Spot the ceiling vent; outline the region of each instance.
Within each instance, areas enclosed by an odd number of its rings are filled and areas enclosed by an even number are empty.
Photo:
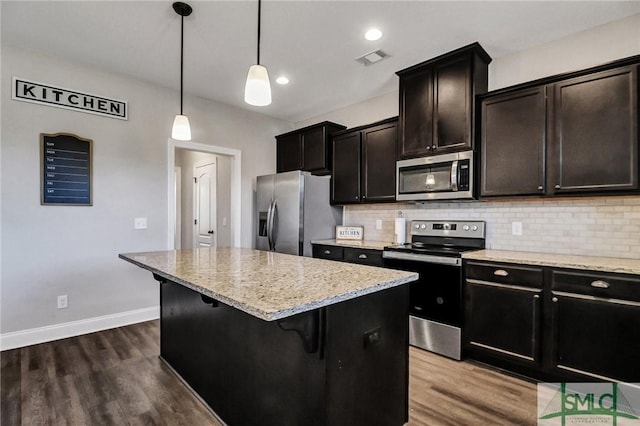
[[[377,63],[378,62],[389,56],[389,55],[381,50],[378,50],[371,52],[364,55],[355,59],[355,61],[360,63],[366,66]]]

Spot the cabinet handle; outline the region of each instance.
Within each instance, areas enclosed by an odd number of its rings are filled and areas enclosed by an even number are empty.
[[[539,187],[538,185],[538,190],[542,191],[544,189],[542,185],[540,185]]]
[[[506,277],[510,274],[508,272],[502,269],[499,269],[494,271],[494,275],[499,276]]]
[[[562,187],[558,184],[556,184],[555,187],[555,189],[559,189]]]
[[[538,353],[537,348],[538,324],[538,313],[539,309],[538,307],[540,296],[537,294],[533,296],[532,305],[533,303],[532,310],[532,349],[531,353],[532,353],[534,359],[536,358]]]
[[[329,250],[324,250],[323,254],[324,253],[326,255],[332,254],[331,253],[331,251]]]
[[[357,196],[355,196],[355,199],[357,200],[360,198]]]
[[[610,287],[610,285],[608,282],[601,280],[598,280],[591,282],[590,286],[597,288],[606,289]]]
[[[362,199],[366,199],[366,195],[364,195],[363,194]]]
[[[558,302],[558,298],[556,297],[554,297],[550,300],[552,300],[552,302],[556,303]]]
[[[367,259],[367,255],[365,254],[361,254],[357,257],[360,259]]]
[[[426,148],[427,150],[431,150],[431,146],[427,146]]]

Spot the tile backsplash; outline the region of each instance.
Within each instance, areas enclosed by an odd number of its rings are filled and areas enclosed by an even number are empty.
[[[629,196],[604,197],[494,201],[451,202],[444,203],[432,202],[415,204],[399,203],[344,206],[343,225],[360,225],[365,227],[364,239],[393,242],[394,238],[394,220],[400,211],[407,222],[407,231],[411,220],[482,220],[486,222],[486,246],[490,249],[629,258],[640,259],[640,196]],[[512,235],[512,222],[522,222],[522,235]],[[381,221],[381,229],[376,229],[377,220]],[[407,232],[407,240],[411,239]]]

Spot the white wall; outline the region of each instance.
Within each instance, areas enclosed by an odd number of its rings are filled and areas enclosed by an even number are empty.
[[[173,118],[178,108],[179,93],[141,81],[72,63],[39,53],[25,51],[2,45],[1,137],[2,149],[1,177],[2,201],[1,329],[2,334],[157,306],[158,288],[150,273],[118,259],[118,253],[167,249],[167,143]],[[243,229],[252,229],[253,195],[256,175],[275,172],[275,150],[274,135],[289,131],[293,125],[266,116],[198,98],[185,96],[184,110],[190,119],[194,142],[242,150],[241,208]],[[40,206],[39,137],[40,133],[70,132],[94,140],[93,207]],[[11,76],[15,76],[128,101],[130,118],[126,121],[11,100]],[[56,295],[68,294],[69,309],[56,310]],[[134,230],[134,217],[147,217],[148,230]],[[253,235],[243,231],[242,246],[252,246]]]
[[[487,245],[494,249],[521,250],[589,255],[638,258],[640,254],[640,196],[600,197],[514,200],[462,203],[439,203],[431,202],[417,205],[403,203],[345,206],[344,225],[364,225],[366,238],[389,242],[393,240],[393,223],[399,209],[407,219],[452,219],[485,220],[487,224]],[[555,74],[573,71],[626,57],[640,54],[640,14],[586,31],[525,51],[494,59],[489,68],[489,89],[492,90]],[[398,92],[295,123],[297,128],[316,122],[330,120],[352,127],[376,121],[398,109]],[[523,222],[523,235],[516,237],[510,234],[512,221]],[[382,220],[382,230],[375,229],[376,220]]]

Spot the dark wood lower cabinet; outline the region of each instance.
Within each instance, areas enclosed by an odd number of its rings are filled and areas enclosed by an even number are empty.
[[[541,290],[512,286],[499,286],[489,283],[472,282],[467,280],[467,308],[468,316],[473,319],[468,321],[465,331],[468,349],[492,353],[498,356],[508,358],[515,362],[538,367],[540,360],[540,327],[542,314],[541,307]]]
[[[640,382],[640,277],[632,275],[476,261],[465,261],[465,318],[463,333],[465,357],[478,360],[540,381],[603,381]]]
[[[400,426],[408,422],[408,286],[404,285],[381,291],[276,321],[264,321],[242,311],[209,298],[179,284],[166,281],[161,284],[161,356],[228,425],[379,425]]]

